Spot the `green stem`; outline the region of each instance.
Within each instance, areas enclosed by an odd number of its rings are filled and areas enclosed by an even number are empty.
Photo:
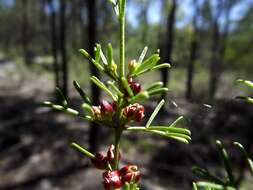
[[[115,129],[115,144],[114,142],[115,150],[115,160],[113,168],[115,170],[117,170],[119,165],[120,155],[120,141],[123,130],[124,127],[118,126],[119,127]]]
[[[120,8],[119,19],[120,29],[119,33],[120,37],[120,66],[119,64],[120,68],[120,78],[125,76],[125,8],[126,0],[121,0],[119,1],[120,5],[119,3]]]

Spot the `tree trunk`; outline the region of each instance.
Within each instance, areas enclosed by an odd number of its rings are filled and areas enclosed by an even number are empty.
[[[193,19],[193,32],[191,44],[190,49],[190,57],[187,70],[187,77],[186,88],[186,92],[185,96],[187,100],[191,100],[192,98],[193,84],[193,80],[195,68],[195,62],[197,58],[197,53],[198,45],[199,41],[198,40],[199,36],[197,26],[197,21],[199,12],[198,9],[198,2],[199,1],[195,0],[193,2],[195,6],[195,11]]]
[[[51,44],[51,48],[53,59],[53,66],[55,78],[55,87],[60,87],[59,69],[58,56],[58,40],[57,32],[56,27],[57,29],[56,16],[56,12],[53,4],[53,0],[48,0],[48,4],[50,9],[51,16],[50,14],[50,30]],[[58,100],[57,94],[56,96],[56,100]]]
[[[22,0],[22,40],[23,56],[25,64],[30,65],[31,63],[30,54],[29,56],[28,41],[28,4],[27,0]]]
[[[62,67],[62,84],[61,89],[64,95],[67,96],[68,92],[68,65],[67,60],[66,43],[66,0],[61,0],[60,3],[60,39],[59,45],[60,43],[60,48]]]
[[[227,35],[228,35],[230,23],[230,14],[233,6],[240,1],[232,0],[226,0],[228,1],[220,2],[217,7],[218,11],[216,18],[214,19],[214,23],[213,30],[214,28],[212,43],[213,41],[212,52],[213,52],[211,61],[210,70],[210,98],[212,101],[215,97],[216,92],[218,88],[219,81],[223,68],[223,61],[226,48]],[[222,10],[225,11],[225,23],[223,32],[219,32],[219,26],[218,21],[221,14]]]
[[[171,56],[172,56],[174,37],[174,28],[176,15],[177,7],[177,0],[173,0],[172,2],[172,6],[167,19],[167,28],[166,43],[164,47],[163,49],[162,47],[162,62],[166,62],[171,64],[172,62]],[[169,77],[169,72],[167,68],[161,70],[162,81],[166,87],[167,85],[168,87]],[[164,93],[161,98],[164,99],[166,99],[166,94]]]
[[[88,21],[89,19],[88,28],[88,50],[91,55],[94,56],[94,47],[97,40],[97,25],[96,21],[97,13],[96,5],[97,1],[95,0],[89,0],[87,1],[88,5]],[[98,149],[98,141],[99,129],[97,125],[98,124],[92,123],[90,125],[90,132],[89,141],[90,151],[92,152],[96,152]],[[91,89],[92,101],[94,105],[98,105],[99,103],[100,93],[100,89],[93,83],[91,83]],[[90,63],[90,71],[91,75],[94,75],[98,77],[99,79],[99,73],[92,63],[91,65]]]

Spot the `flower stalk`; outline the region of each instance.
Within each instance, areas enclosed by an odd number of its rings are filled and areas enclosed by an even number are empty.
[[[120,13],[119,14],[119,30],[120,46],[120,62],[119,66],[120,70],[119,76],[120,74],[120,78],[125,76],[125,12],[126,0],[119,0]]]

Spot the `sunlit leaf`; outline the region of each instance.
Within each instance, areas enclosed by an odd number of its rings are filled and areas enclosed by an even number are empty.
[[[163,105],[164,105],[165,101],[166,100],[161,100],[159,104],[158,104],[153,112],[150,117],[148,121],[147,122],[145,127],[148,128],[151,124],[155,117],[158,113]]]

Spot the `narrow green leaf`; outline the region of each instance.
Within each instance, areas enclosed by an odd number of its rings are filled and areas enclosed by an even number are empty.
[[[129,85],[128,82],[125,77],[122,77],[121,80],[123,86],[127,91],[131,98],[133,95],[134,95],[132,90]]]
[[[160,126],[151,126],[150,125],[149,130],[156,130],[165,131],[169,132],[176,133],[184,134],[190,136],[191,134],[190,130],[183,128],[174,127]]]
[[[108,94],[106,95],[108,95],[115,101],[117,101],[117,97],[115,97],[111,91],[104,85],[105,84],[101,82],[97,77],[93,76],[89,78],[91,79],[90,80],[99,87],[103,90],[106,91],[104,92]]]
[[[228,175],[229,181],[229,185],[235,186],[235,179],[233,175],[232,169],[229,156],[226,150],[221,142],[222,141],[216,140],[216,145],[218,148],[220,154],[223,160],[224,165]]]
[[[236,188],[230,186],[226,186],[222,185],[209,182],[201,181],[199,182],[197,182],[197,186],[200,187],[209,187],[214,189],[215,190],[236,190]]]
[[[79,52],[85,56],[91,63],[93,63],[96,68],[101,71],[104,71],[104,67],[94,60],[88,53],[88,52],[83,49],[80,49]]]
[[[95,54],[95,63],[98,64],[99,64],[101,56],[100,57],[101,45],[100,44],[96,44],[96,46],[94,50]]]
[[[160,110],[163,105],[164,105],[165,101],[163,98],[158,105],[156,107],[150,117],[145,126],[147,129],[149,127],[156,116]]]
[[[148,99],[149,97],[149,95],[147,91],[142,91],[140,92],[136,95],[132,97],[129,101],[129,103],[133,103],[141,100]]]
[[[238,79],[237,82],[244,84],[244,85],[249,87],[253,89],[253,82],[252,82],[248,80]]]
[[[138,63],[142,63],[144,59],[147,52],[148,48],[149,47],[145,46],[138,60]]]
[[[150,58],[149,58],[143,62],[144,63],[138,65],[134,73],[132,74],[136,76],[137,76],[147,71],[148,70],[153,68],[157,63],[160,59],[159,55],[157,54],[152,55]]]
[[[119,97],[123,97],[124,95],[113,82],[109,81],[106,83],[117,93]]]
[[[113,70],[112,66],[113,60],[113,49],[111,44],[109,43],[107,46],[107,52],[108,64],[108,68],[111,70]]]
[[[71,143],[71,146],[77,150],[82,153],[86,156],[91,159],[94,159],[95,157],[95,155],[94,155],[90,152],[76,143],[72,142],[74,143]]]
[[[191,140],[191,137],[187,135],[179,133],[166,132],[165,134],[169,137],[178,137],[186,139],[189,141]]]
[[[63,107],[67,107],[68,105],[66,97],[64,96],[60,88],[56,87],[57,96],[59,99],[60,103]]]
[[[193,184],[192,182],[193,190],[198,190],[197,185],[194,181]]]
[[[168,63],[162,63],[164,64],[160,64],[153,67],[152,70],[156,70],[166,68],[171,68],[171,65]]]
[[[92,106],[86,103],[83,103],[81,106],[84,111],[88,113],[88,115],[93,116],[93,111]]]
[[[226,184],[223,180],[216,176],[212,174],[208,171],[202,168],[200,168],[196,166],[195,166],[193,167],[192,168],[192,172],[199,177],[204,179],[205,180],[211,181],[215,183],[222,184],[220,185],[224,185]]]
[[[169,134],[165,132],[161,131],[151,130],[146,130],[149,132],[163,136],[172,138],[187,144],[189,144],[189,141],[187,140],[190,140],[188,136],[181,134],[176,134],[178,133],[173,134]]]
[[[83,55],[85,55],[83,56],[89,60],[89,61],[94,63],[95,61],[86,50],[82,49],[79,49],[79,52]]]
[[[83,100],[85,102],[90,105],[92,105],[91,101],[90,100],[86,94],[82,89],[77,81],[73,81],[73,84],[75,88]]]
[[[108,63],[106,58],[101,48],[100,50],[100,54],[102,61],[104,65],[108,66]]]
[[[236,99],[242,100],[249,103],[253,104],[253,98],[240,96],[237,96]]]
[[[172,138],[187,144],[189,144],[189,141],[185,138],[177,136],[170,136],[169,134],[169,136],[165,133],[167,132],[155,130],[149,130],[149,128],[143,127],[129,127],[128,126],[127,131],[139,131],[151,133],[155,134],[169,138]],[[188,136],[187,138],[189,138]]]
[[[67,108],[61,105],[57,105],[52,103],[48,101],[44,101],[43,104],[43,105],[51,108],[58,111],[62,111],[71,115],[78,116],[79,116],[79,112],[71,108]]]
[[[171,127],[172,128],[177,126],[179,122],[180,122],[185,119],[183,118],[185,117],[181,116],[177,118],[173,123],[168,126],[169,127]]]
[[[153,90],[157,88],[161,88],[163,86],[163,82],[156,82],[154,83],[146,89],[146,91],[150,91]]]
[[[235,142],[234,141],[234,145],[238,147],[239,149],[243,154],[249,166],[252,177],[253,175],[253,163],[252,158],[251,160],[248,154],[244,148],[243,145],[239,144],[241,143]]]
[[[164,93],[164,92],[168,91],[168,88],[158,88],[156,89],[155,89],[148,91],[149,95],[151,96]]]

